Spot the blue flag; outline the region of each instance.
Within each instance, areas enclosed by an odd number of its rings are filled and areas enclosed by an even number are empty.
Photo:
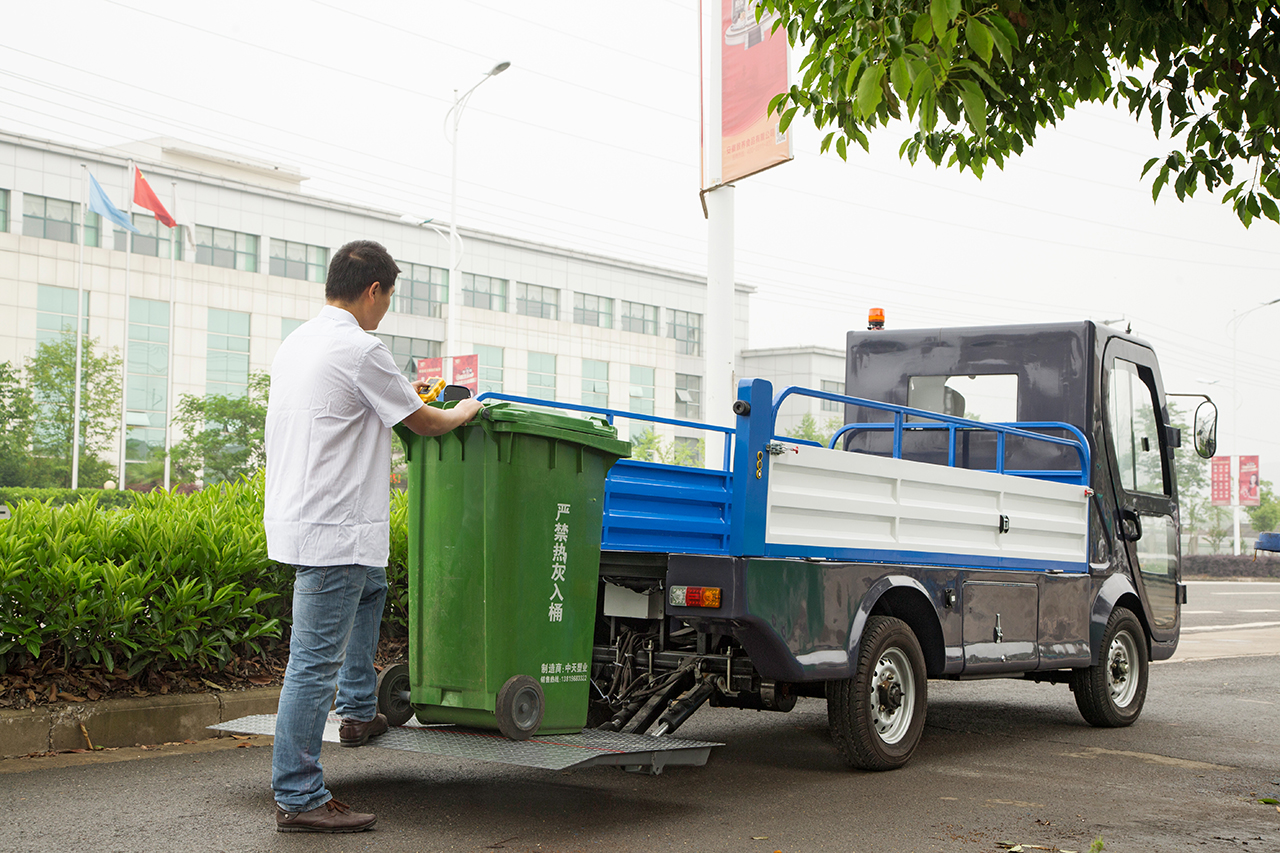
[[[91,183],[89,209],[110,220],[122,228],[135,233],[141,233],[139,229],[132,225],[127,215],[116,207],[109,199],[94,177],[89,174]]]

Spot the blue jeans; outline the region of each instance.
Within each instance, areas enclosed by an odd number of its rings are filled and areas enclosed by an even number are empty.
[[[336,712],[341,718],[368,721],[376,715],[376,675],[374,659],[387,589],[385,568],[354,565],[312,567],[296,566],[290,655],[279,703],[273,751],[273,789],[276,802],[285,811],[295,813],[317,808],[333,798],[325,785],[319,760],[325,723],[337,686]]]

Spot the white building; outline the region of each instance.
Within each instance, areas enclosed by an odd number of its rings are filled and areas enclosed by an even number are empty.
[[[182,394],[233,393],[244,389],[251,371],[267,371],[282,339],[323,306],[323,283],[331,250],[353,239],[374,239],[387,247],[402,268],[393,307],[377,331],[409,374],[418,359],[442,356],[450,283],[461,287],[459,355],[478,354],[480,389],[692,420],[703,419],[705,278],[680,272],[460,228],[464,249],[455,275],[449,276],[449,243],[440,231],[404,221],[398,213],[304,195],[299,171],[162,138],[106,150],[90,150],[0,131],[0,360],[20,366],[41,343],[75,326],[77,285],[84,283],[88,336],[121,353],[128,339],[126,410],[128,462],[140,462],[164,444],[165,413]],[[136,161],[157,195],[179,222],[194,224],[195,251],[180,244],[171,262],[171,232],[144,209],[133,207],[128,159]],[[141,231],[126,253],[126,232],[87,214],[81,280],[79,232],[86,169]],[[822,350],[826,365],[818,375],[787,367],[786,385],[842,380],[843,370]],[[789,351],[767,350],[739,360],[739,376],[772,371]],[[751,287],[736,287],[735,352],[741,354],[748,341],[747,302]],[[698,432],[664,427],[658,431],[674,441],[696,442]],[[173,370],[172,401],[168,392],[171,345]]]

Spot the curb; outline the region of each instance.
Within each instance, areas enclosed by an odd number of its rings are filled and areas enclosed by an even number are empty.
[[[276,713],[281,688],[271,687],[213,694],[185,694],[104,700],[90,703],[44,706],[18,711],[0,710],[0,759],[46,752],[89,747],[88,738],[94,747],[124,747],[228,736],[226,732],[209,732],[208,726],[251,715]]]

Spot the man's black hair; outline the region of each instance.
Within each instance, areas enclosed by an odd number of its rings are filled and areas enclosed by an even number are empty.
[[[378,242],[367,240],[358,240],[347,243],[336,251],[330,263],[325,289],[326,300],[350,304],[374,282],[379,282],[386,288],[393,288],[400,270],[387,250]]]

